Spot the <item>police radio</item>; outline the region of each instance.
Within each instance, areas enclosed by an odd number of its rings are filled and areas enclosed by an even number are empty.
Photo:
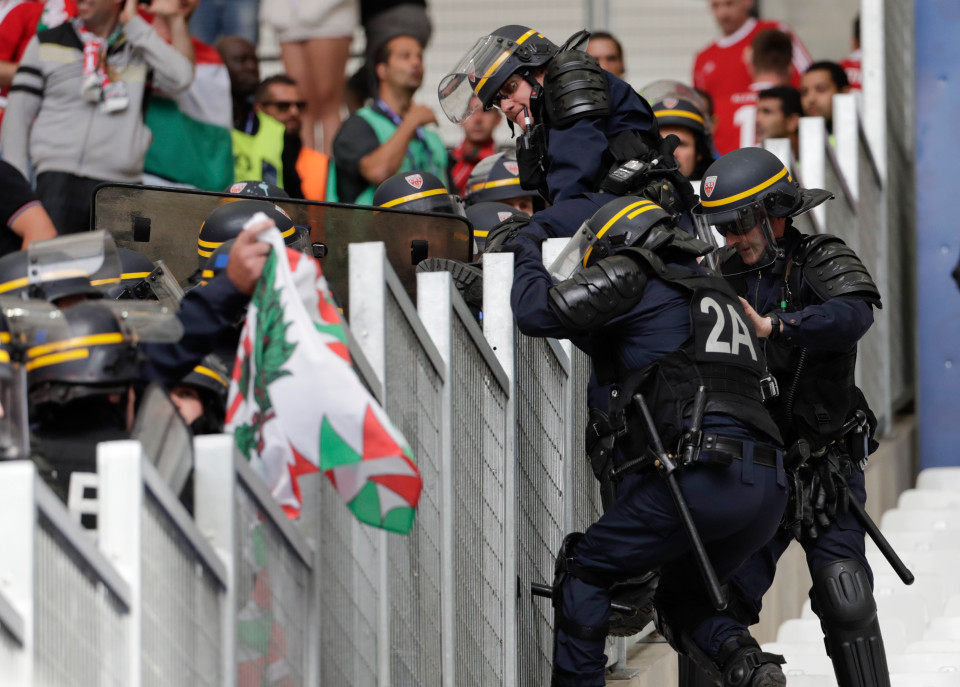
[[[637,181],[643,178],[649,170],[657,164],[660,160],[655,160],[649,163],[636,159],[632,159],[619,166],[608,174],[602,185],[602,189],[616,195],[626,195],[638,187]]]

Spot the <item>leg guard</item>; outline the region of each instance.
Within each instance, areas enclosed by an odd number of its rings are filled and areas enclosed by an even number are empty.
[[[890,682],[882,637],[876,611],[876,605],[869,582],[868,573],[858,561],[845,559],[827,565],[814,575],[811,596],[813,607],[820,618],[825,638],[826,649],[832,660],[839,687],[889,687]]]
[[[575,577],[593,586],[609,589],[614,581],[603,575],[588,569],[579,564],[573,556],[573,551],[584,535],[576,532],[567,535],[562,542],[560,551],[556,560],[552,599],[555,612],[555,628],[560,628],[569,635],[584,640],[602,640],[606,638],[610,626],[588,626],[577,623],[565,616],[562,610],[563,600],[563,585],[569,577]]]

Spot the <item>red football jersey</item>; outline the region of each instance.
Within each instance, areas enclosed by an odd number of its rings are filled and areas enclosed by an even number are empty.
[[[858,49],[844,58],[840,63],[846,74],[852,90],[862,90],[862,78],[861,63],[862,51]]]
[[[786,24],[776,21],[760,21],[750,18],[739,30],[732,34],[718,39],[698,54],[695,61],[693,75],[694,86],[709,93],[713,100],[716,125],[713,134],[714,142],[719,153],[724,154],[739,147],[741,125],[753,126],[752,122],[740,121],[745,119],[742,114],[738,117],[738,112],[742,106],[754,107],[756,101],[744,104],[738,99],[751,92],[750,48],[756,35],[763,30],[776,29],[788,33],[793,39],[793,67],[791,71],[791,84],[799,88],[800,75],[813,62],[806,48]]]

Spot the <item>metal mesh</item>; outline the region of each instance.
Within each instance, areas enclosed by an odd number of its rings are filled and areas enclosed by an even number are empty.
[[[505,569],[505,539],[516,535],[504,530],[504,494],[507,464],[507,393],[499,384],[463,323],[454,317],[451,346],[452,454],[454,469],[452,502],[447,510],[453,517],[456,633],[455,638],[456,674],[454,683],[461,685],[499,685],[505,682],[504,652],[516,649],[504,646],[505,579],[515,571]]]
[[[316,649],[307,645],[309,614],[316,608],[311,602],[310,570],[283,536],[275,524],[267,517],[246,487],[239,483],[236,487],[237,524],[236,533],[236,586],[238,683],[243,684],[261,684],[287,680],[292,685],[303,685],[309,653]]]
[[[142,571],[142,627],[141,670],[144,685],[218,685],[222,683],[221,666],[221,605],[223,598],[219,582],[203,563],[192,546],[154,497],[146,491],[144,502],[141,559]]]
[[[590,357],[578,349],[574,349],[572,356],[572,432],[572,483],[569,489],[569,499],[572,503],[572,531],[583,531],[598,519],[602,512],[599,483],[594,475],[588,458],[585,453],[584,442],[588,417],[586,391],[591,369]]]
[[[564,438],[569,429],[566,425],[566,389],[569,382],[567,374],[554,354],[548,341],[520,336],[517,348],[517,384],[516,409],[518,481],[519,578],[521,594],[519,625],[519,671],[521,684],[545,684],[550,680],[552,657],[552,605],[545,600],[534,598],[528,593],[532,582],[552,582],[555,558],[564,534],[563,512]]]
[[[889,278],[882,295],[890,321],[891,391],[895,408],[902,406],[912,398],[914,385],[915,337],[908,335],[915,328],[913,310],[916,299],[916,285],[912,267],[916,264],[916,225],[915,152],[914,3],[909,0],[888,0],[886,4],[885,29],[885,61],[887,132],[887,168],[888,258]]]
[[[321,488],[319,573],[323,582],[320,599],[321,627],[321,684],[371,686],[377,684],[377,628],[379,589],[378,580],[378,557],[379,533],[373,529],[359,525],[328,480],[324,479]]]
[[[126,612],[118,598],[99,580],[95,571],[78,555],[73,547],[48,519],[41,515],[36,532],[35,603],[35,683],[40,686],[74,687],[126,685],[129,668],[126,639],[128,632]]]
[[[391,681],[395,685],[425,686],[441,685],[441,571],[440,548],[441,537],[440,486],[442,381],[393,294],[389,294],[386,303],[386,411],[410,443],[424,481],[414,526],[408,537],[388,537]]]

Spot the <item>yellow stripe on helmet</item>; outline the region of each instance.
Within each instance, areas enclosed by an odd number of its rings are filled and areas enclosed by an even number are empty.
[[[701,124],[705,124],[705,121],[703,117],[692,112],[681,110],[659,110],[661,111],[655,111],[656,118],[668,117],[672,116],[686,118],[693,120]]]
[[[700,204],[704,207],[715,207],[729,204],[750,196],[772,185],[786,175],[790,181],[787,168],[785,166],[782,170],[770,178],[754,187],[732,196],[726,198],[715,200],[702,200]]]
[[[468,192],[471,193],[477,191],[520,184],[519,176],[511,178],[487,182],[479,182],[469,187]]]
[[[215,249],[220,246],[224,242],[211,242],[202,240],[198,238],[198,245],[199,247]]]
[[[491,66],[483,76],[474,89],[475,93],[479,94],[485,83],[499,68],[502,64],[515,50],[509,49],[503,52]],[[538,33],[534,30],[530,30],[522,36],[516,41],[516,45],[519,46],[532,36]]]
[[[122,278],[126,278],[127,275],[122,275],[122,277],[107,278],[98,280],[93,280],[89,282],[93,286],[104,286],[104,285],[120,283]],[[148,275],[150,273],[144,273]]]
[[[618,220],[632,211],[642,207],[653,206],[648,209],[658,207],[651,201],[647,200],[643,200],[631,204],[621,210],[609,220],[605,224],[596,234],[596,239],[600,239]],[[592,251],[593,246],[589,246],[585,252],[582,263],[586,268],[588,259]]]
[[[381,207],[389,208],[403,203],[419,199],[442,194],[449,194],[446,189],[441,188],[433,190],[416,193],[390,201],[381,205]]]
[[[89,358],[89,349],[83,348],[75,350],[43,356],[37,358],[26,363],[26,370],[29,372],[35,369],[61,363]]]
[[[213,370],[201,365],[199,365],[194,368],[194,372],[212,378],[224,387],[228,386],[229,382],[224,377]]]
[[[124,341],[123,333],[115,332],[113,333],[98,334],[72,338],[47,344],[40,345],[28,349],[27,354],[29,358],[34,358],[48,355],[49,354],[76,348],[121,343]]]

